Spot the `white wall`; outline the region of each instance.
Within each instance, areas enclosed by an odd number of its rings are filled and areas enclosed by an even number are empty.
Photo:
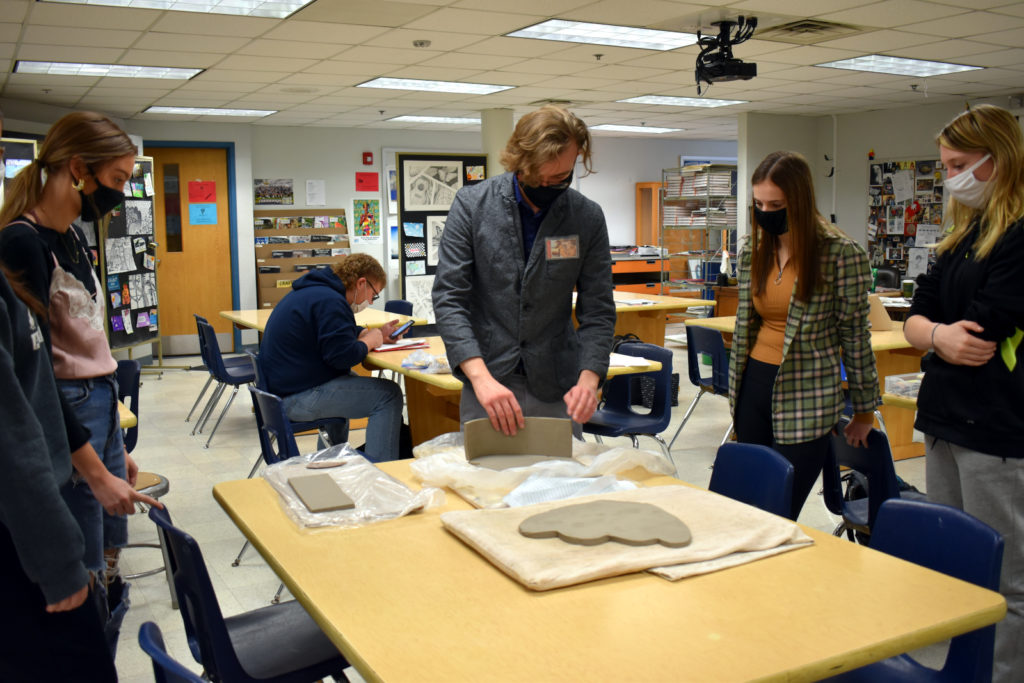
[[[578,180],[575,186],[580,192],[601,205],[608,226],[609,240],[612,245],[632,245],[635,241],[635,182],[661,182],[661,169],[678,167],[680,155],[734,157],[737,149],[735,141],[696,141],[649,138],[608,138],[595,134],[593,138],[593,166],[596,173]]]

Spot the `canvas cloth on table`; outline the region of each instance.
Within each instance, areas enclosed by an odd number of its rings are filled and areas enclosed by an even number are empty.
[[[654,568],[654,573],[671,580],[719,570],[808,545],[813,541],[793,522],[714,493],[682,485],[668,485],[507,509],[452,511],[441,514],[441,521],[447,529],[507,574],[532,590],[546,590]],[[612,542],[589,546],[571,544],[557,538],[531,539],[518,533],[519,524],[528,517],[555,508],[583,503],[590,500],[609,500],[643,502],[658,506],[682,520],[690,529],[693,539],[687,547],[672,548],[661,545],[635,546]]]

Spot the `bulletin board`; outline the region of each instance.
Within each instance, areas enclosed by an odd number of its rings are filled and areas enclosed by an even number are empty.
[[[107,304],[106,325],[112,351],[159,341],[157,288],[156,283],[156,243],[154,237],[154,202],[153,161],[151,157],[137,157],[131,180],[124,187],[125,202],[112,211],[105,225],[101,225],[99,247],[101,280]]]
[[[431,291],[438,260],[438,250],[448,213],[457,191],[465,186],[475,184],[485,179],[487,156],[482,154],[398,153],[396,157],[397,175],[399,254],[401,289],[403,298],[412,302],[414,314],[427,319],[430,324],[435,322],[432,304]]]
[[[935,245],[941,240],[944,209],[944,176],[941,161],[936,158],[909,160],[871,161],[868,168],[869,180],[868,209],[868,243],[872,267],[889,266],[898,269],[900,279],[913,279],[926,272],[935,258]]]

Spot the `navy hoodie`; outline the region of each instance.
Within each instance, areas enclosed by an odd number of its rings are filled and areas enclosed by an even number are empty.
[[[318,269],[310,271],[292,284],[292,291],[278,303],[268,320],[260,346],[259,363],[263,378],[269,391],[282,397],[298,393],[325,383],[339,376],[350,374],[350,369],[363,361],[368,352],[367,346],[357,338],[364,328],[357,325],[351,308],[345,297],[346,291],[341,279],[330,269]]]

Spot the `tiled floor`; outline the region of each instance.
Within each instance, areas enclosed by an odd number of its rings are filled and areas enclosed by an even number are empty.
[[[160,377],[144,373],[140,397],[140,428],[138,444],[133,454],[141,469],[161,474],[170,480],[170,491],[162,500],[167,505],[176,524],[195,537],[201,546],[223,612],[227,615],[267,605],[280,583],[255,550],[248,551],[239,567],[230,566],[243,543],[243,537],[212,497],[211,487],[218,482],[246,477],[259,451],[249,395],[242,389],[222,422],[209,449],[203,447],[207,435],[189,435],[194,422],[186,423],[184,419],[208,376],[205,372],[167,368]],[[131,606],[123,626],[116,664],[122,682],[153,681],[151,663],[136,642],[140,623],[154,620],[161,628],[172,656],[196,671],[200,671],[186,645],[180,613],[171,609],[166,581],[163,573],[131,582]],[[717,446],[730,421],[726,399],[709,395],[703,398],[672,453],[682,479],[706,487]],[[669,342],[668,346],[675,351],[675,370],[681,373],[680,405],[665,438],[670,439],[695,391],[687,380],[685,348]],[[837,520],[826,510],[816,486],[798,521],[823,530],[832,530]],[[161,562],[158,549],[127,549],[121,564],[125,573],[153,567]],[[897,473],[911,483],[924,489],[924,458],[897,462]],[[153,524],[143,515],[135,515],[129,520],[130,539],[135,542],[156,540]],[[166,364],[187,367],[199,364],[198,357],[164,359]],[[313,450],[315,438],[304,437],[299,442],[301,451]],[[361,442],[361,434],[355,433],[352,439]]]

